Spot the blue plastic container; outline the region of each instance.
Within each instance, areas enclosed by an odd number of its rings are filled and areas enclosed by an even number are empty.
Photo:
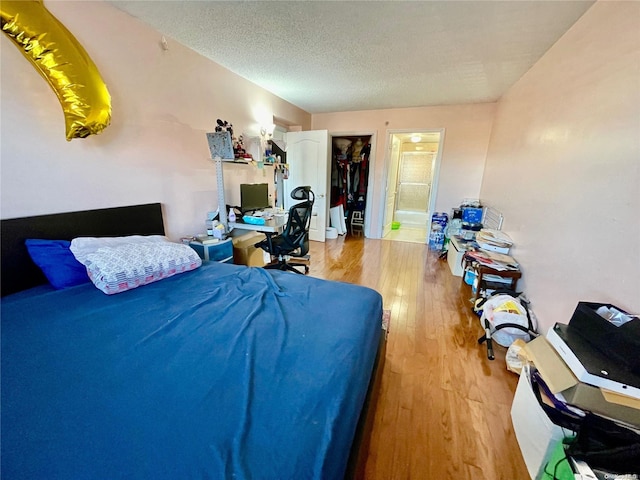
[[[483,209],[476,207],[462,207],[462,219],[463,223],[472,224],[480,224],[482,221]]]

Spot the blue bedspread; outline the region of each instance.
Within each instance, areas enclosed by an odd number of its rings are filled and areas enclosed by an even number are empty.
[[[212,263],[193,271],[110,297],[87,284],[60,291],[23,292],[2,299],[2,378],[2,477],[9,479],[305,479],[335,479],[342,478],[379,342],[382,303],[379,294],[367,288],[260,269]]]

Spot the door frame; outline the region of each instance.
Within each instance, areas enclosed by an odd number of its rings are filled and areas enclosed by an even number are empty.
[[[369,169],[367,181],[367,188],[366,203],[364,223],[364,234],[365,238],[371,238],[371,218],[374,198],[373,196],[375,156],[376,148],[376,133],[373,131],[329,131],[329,138],[330,153],[329,158],[329,180],[331,177],[331,164],[333,161],[332,152],[333,154],[333,138],[336,137],[370,136],[371,151],[369,157]],[[330,187],[328,193],[329,198],[327,203],[330,209]]]
[[[396,134],[419,133],[439,133],[439,142],[433,172],[432,188],[429,197],[429,207],[427,211],[427,225],[428,225],[434,211],[437,194],[445,132],[445,128],[434,128],[432,129],[419,128],[415,129],[386,129],[386,142],[383,172],[383,182],[387,182],[391,158],[392,136]],[[378,226],[378,238],[382,238],[386,212],[387,190],[383,188],[383,193],[380,197],[379,206],[381,214],[380,218],[381,220]]]
[[[382,193],[380,195],[383,199],[382,209],[380,213],[380,234],[378,238],[382,238],[391,232],[391,228],[394,214],[387,223],[387,214],[390,194],[394,196],[392,211],[395,212],[396,198],[397,192],[396,190],[398,178],[399,161],[401,153],[401,143],[399,138],[397,152],[394,148],[395,140],[392,135],[388,137],[388,143],[386,151],[388,159],[385,163],[387,169],[383,176],[381,188]],[[390,174],[394,163],[391,160],[395,158],[395,180],[392,185]],[[389,228],[387,231],[387,224]]]

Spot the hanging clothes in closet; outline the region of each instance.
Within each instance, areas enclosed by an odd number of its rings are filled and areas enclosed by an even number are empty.
[[[361,212],[360,218],[364,218],[364,213],[366,206],[369,160],[371,149],[371,136],[333,137],[332,148],[331,193],[331,207],[342,206],[348,224],[354,212]]]

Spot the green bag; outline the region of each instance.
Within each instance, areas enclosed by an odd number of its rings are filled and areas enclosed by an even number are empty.
[[[557,443],[549,460],[545,466],[543,475],[542,475],[541,480],[574,480],[574,474],[569,461],[565,453],[565,444],[569,444],[574,439],[570,438],[557,442]]]

